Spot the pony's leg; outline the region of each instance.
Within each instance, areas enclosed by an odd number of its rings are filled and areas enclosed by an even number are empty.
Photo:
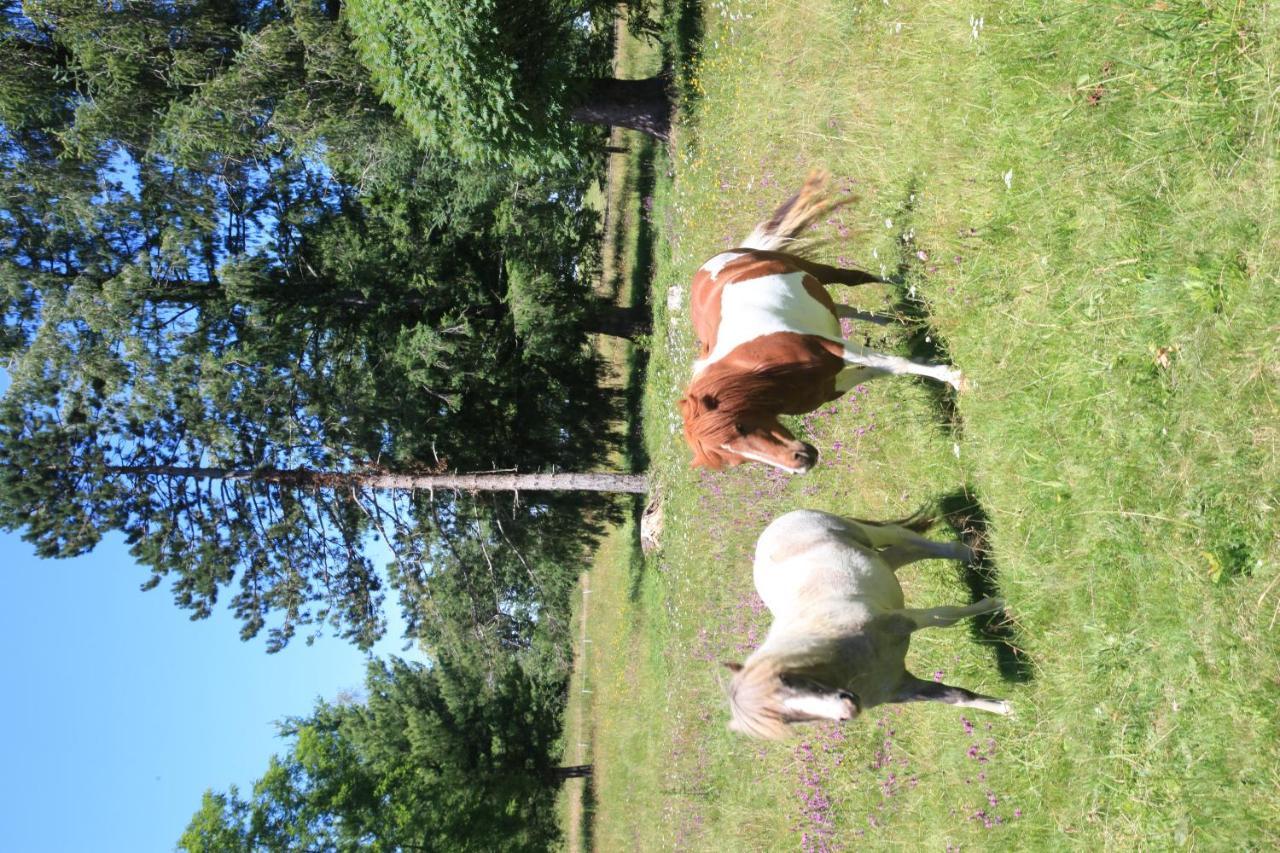
[[[842,369],[835,377],[835,389],[839,394],[843,394],[860,384],[867,382],[882,374],[878,371],[868,368],[854,367],[850,366]]]
[[[849,523],[858,527],[859,539],[873,548],[880,549],[879,555],[894,570],[909,563],[930,558],[958,560],[964,562],[972,562],[974,554],[971,548],[959,541],[940,542],[929,539],[910,529],[893,523],[875,523],[854,519],[848,519]]]
[[[836,303],[836,316],[840,319],[849,319],[884,326],[894,325],[898,322],[898,318],[892,315],[880,314],[861,310],[854,307]]]
[[[877,373],[898,375],[905,374],[920,375],[951,385],[958,390],[963,390],[964,380],[960,369],[948,365],[923,363],[908,359],[876,352],[848,341],[843,341],[843,358],[846,364],[869,369]]]
[[[904,565],[920,560],[933,558],[940,559],[952,559],[967,563],[973,562],[974,554],[970,547],[960,542],[937,542],[921,537],[887,547],[880,552],[880,556],[894,571]],[[913,536],[912,531],[903,531]]]
[[[904,609],[893,612],[897,616],[901,616],[911,623],[913,630],[936,627],[950,627],[962,619],[1000,610],[1005,605],[1002,599],[988,597],[969,605],[961,606],[946,606],[934,608],[912,609]]]
[[[790,260],[797,267],[806,273],[813,276],[824,285],[832,284],[857,285],[872,283],[882,283],[884,280],[868,272],[849,268],[841,268],[815,262],[791,255]]]
[[[938,701],[962,707],[974,708],[1003,715],[1011,713],[1012,709],[1008,702],[972,692],[966,689],[937,682],[925,681],[915,677],[908,673],[899,687],[892,700],[893,702]]]

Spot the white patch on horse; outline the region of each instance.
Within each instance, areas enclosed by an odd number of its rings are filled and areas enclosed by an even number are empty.
[[[843,342],[838,319],[827,307],[814,298],[802,284],[806,274],[798,271],[784,274],[773,274],[728,285],[721,290],[720,319],[714,347],[707,357],[694,362],[695,376],[742,344],[762,336],[779,332],[789,332],[805,335],[812,335]]]
[[[802,466],[792,467],[788,467],[772,459],[765,456],[746,451],[735,450],[727,444],[721,444],[720,449],[728,453],[734,454],[748,460],[759,462],[769,465],[791,474],[805,473],[808,469]]]
[[[839,721],[849,719],[848,704],[837,694],[833,692],[826,695],[818,695],[812,694],[795,696],[785,699],[783,703],[788,710],[811,717]]]
[[[708,272],[713,281],[727,264],[744,253],[742,252],[723,252],[710,259],[702,265],[702,269]]]

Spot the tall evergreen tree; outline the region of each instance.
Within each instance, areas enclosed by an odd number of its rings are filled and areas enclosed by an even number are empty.
[[[556,787],[565,777],[590,772],[587,768],[558,768],[551,753],[563,694],[509,664],[483,673],[444,659],[426,668],[395,660],[370,664],[366,703],[337,706],[321,703],[310,717],[288,721],[281,732],[292,740],[290,752],[273,760],[247,800],[234,787],[225,793],[208,792],[177,846],[188,851],[397,850],[546,850],[558,837],[553,805]]]
[[[109,530],[122,530],[155,584],[168,577],[178,604],[204,616],[227,586],[239,584],[232,602],[248,637],[270,625],[269,648],[281,646],[301,626],[326,623],[363,645],[380,633],[381,581],[362,550],[379,507],[348,485],[300,486],[268,478],[160,476],[181,469],[419,473],[430,470],[581,469],[603,446],[606,416],[591,395],[596,367],[581,335],[602,315],[587,302],[595,223],[580,207],[579,174],[549,173],[516,179],[500,170],[461,168],[451,156],[423,150],[376,97],[333,4],[214,2],[100,4],[47,0],[22,6],[5,2],[0,73],[0,281],[5,316],[0,346],[13,382],[1,410],[3,524],[24,530],[46,556],[82,553]],[[594,509],[579,496],[460,503],[452,490],[402,501],[387,517],[402,556],[390,573],[414,626],[442,644],[477,629],[492,648],[528,649],[560,607]],[[563,311],[522,310],[551,295]],[[521,296],[525,279],[539,283],[533,300]],[[518,603],[531,591],[542,597],[536,609]],[[423,605],[435,583],[439,608]]]

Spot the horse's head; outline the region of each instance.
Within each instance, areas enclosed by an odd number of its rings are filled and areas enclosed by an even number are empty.
[[[715,470],[749,461],[761,462],[794,474],[806,473],[816,464],[819,452],[811,445],[797,439],[779,420],[776,414],[760,410],[725,404],[714,394],[690,394],[678,401],[684,420],[685,439],[694,451],[693,467],[703,466]]]
[[[745,664],[725,664],[735,674],[728,689],[731,712],[730,729],[753,737],[776,740],[785,737],[789,724],[823,720],[843,722],[855,719],[861,712],[860,702],[855,694],[845,689],[829,687],[809,677],[777,667],[766,661],[749,662]]]

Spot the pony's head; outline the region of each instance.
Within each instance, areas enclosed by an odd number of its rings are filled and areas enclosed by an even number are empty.
[[[790,724],[822,720],[848,721],[856,718],[862,710],[857,696],[848,690],[829,687],[802,673],[785,669],[770,660],[749,661],[745,664],[725,664],[734,674],[727,691],[731,713],[730,730],[754,737],[775,740],[785,738]]]
[[[747,461],[761,462],[794,474],[806,473],[816,464],[819,452],[811,445],[797,439],[779,420],[776,414],[731,403],[712,393],[691,392],[679,401],[684,423],[685,439],[695,454],[691,465],[718,470],[726,466],[732,467]]]

